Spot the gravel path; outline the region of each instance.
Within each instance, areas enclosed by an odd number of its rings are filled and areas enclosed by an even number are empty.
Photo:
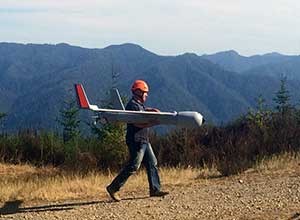
[[[281,219],[300,220],[300,172],[299,167],[292,171],[283,171],[272,173],[267,173],[249,172],[238,176],[204,179],[198,179],[190,181],[184,185],[166,186],[163,188],[171,193],[164,198],[149,198],[146,189],[141,189],[134,192],[122,192],[121,195],[124,199],[120,202],[111,202],[108,197],[99,198],[98,200],[82,201],[61,202],[57,204],[23,205],[19,207],[15,204],[5,204],[0,210],[0,219],[28,219],[43,220],[62,219],[66,220],[73,219],[160,219],[269,219]]]

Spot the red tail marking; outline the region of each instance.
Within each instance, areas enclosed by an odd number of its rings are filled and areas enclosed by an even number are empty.
[[[89,103],[86,96],[83,86],[80,84],[75,84],[75,88],[76,92],[80,107],[85,109],[89,109]]]

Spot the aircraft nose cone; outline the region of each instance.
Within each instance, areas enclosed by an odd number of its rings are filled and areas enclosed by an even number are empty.
[[[182,112],[179,112],[178,115],[178,125],[179,125],[192,128],[198,128],[202,125],[203,121],[203,116],[199,113],[197,112],[186,111]]]

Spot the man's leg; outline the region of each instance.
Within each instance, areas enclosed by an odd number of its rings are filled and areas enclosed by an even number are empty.
[[[160,179],[158,172],[157,164],[157,160],[153,151],[150,143],[146,143],[148,144],[143,144],[147,146],[146,147],[144,158],[144,164],[146,167],[149,185],[150,192],[150,196],[163,196],[168,194],[167,192],[163,192],[159,189],[161,188]]]
[[[107,190],[112,198],[117,201],[121,200],[120,199],[119,197],[115,198],[114,198],[115,193],[120,190],[120,188],[124,185],[128,178],[138,170],[140,166],[144,156],[146,148],[146,146],[144,145],[139,144],[135,143],[136,144],[129,144],[128,146],[130,154],[130,158],[127,164],[115,178],[112,182],[107,188]]]

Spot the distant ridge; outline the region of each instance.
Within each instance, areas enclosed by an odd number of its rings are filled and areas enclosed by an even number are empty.
[[[73,88],[73,83],[83,83],[92,102],[101,105],[112,85],[112,72],[117,72],[119,76],[116,83],[122,95],[130,96],[129,88],[133,80],[139,78],[145,79],[150,84],[150,93],[147,105],[156,107],[165,111],[193,110],[201,112],[212,123],[225,123],[237,117],[242,113],[255,106],[255,100],[261,93],[271,104],[272,98],[279,87],[278,75],[271,75],[268,71],[264,74],[260,68],[267,69],[274,65],[280,65],[281,69],[292,69],[295,73],[298,68],[299,57],[280,55],[274,53],[261,56],[247,57],[240,56],[236,51],[221,52],[216,55],[207,55],[199,56],[193,53],[186,53],[176,56],[161,56],[151,52],[138,45],[129,43],[118,45],[113,45],[100,49],[88,49],[63,43],[54,45],[46,44],[30,44],[0,43],[0,89],[1,93],[0,100],[0,111],[7,112],[6,128],[12,129],[24,128],[58,129],[56,120],[63,105],[64,101],[75,99]],[[295,76],[294,80],[288,83],[294,101],[299,100],[300,94],[298,90],[300,77]],[[82,112],[82,118],[85,122],[87,113]]]
[[[279,63],[287,61],[293,59],[298,56],[289,56],[278,53],[277,52],[267,53],[263,55],[242,56],[237,52],[233,50],[228,50],[230,51],[224,51],[209,55],[205,55],[201,56],[203,58],[209,60],[214,63],[219,65],[223,68],[229,71],[232,71],[240,73],[246,71],[248,71],[254,68],[264,65]]]

